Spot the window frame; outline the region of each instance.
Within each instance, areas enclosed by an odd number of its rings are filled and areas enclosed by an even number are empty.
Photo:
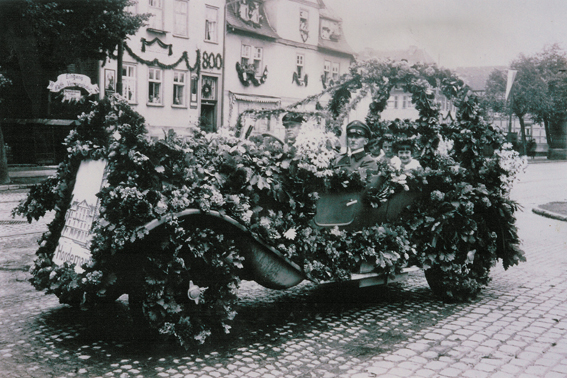
[[[123,63],[122,70],[122,91],[121,95],[126,99],[129,104],[137,104],[137,65],[133,64]],[[130,98],[125,94],[129,88],[132,95],[132,98]]]
[[[300,79],[302,78],[304,74],[305,60],[305,54],[296,53],[296,72],[298,76],[299,80]]]
[[[219,25],[219,8],[208,5],[206,5],[205,20],[205,36],[204,41],[210,43],[218,43],[219,37],[218,33]],[[211,29],[209,25],[210,25],[212,20],[208,17],[213,10],[215,14],[214,29]],[[208,35],[215,38],[207,38]]]
[[[241,64],[244,68],[245,65],[247,67],[250,63],[251,54],[252,50],[252,46],[251,45],[241,44]]]
[[[300,8],[299,11],[299,26],[300,30],[304,31],[309,32],[309,10],[304,8]],[[305,20],[305,28],[302,28],[302,20]],[[305,15],[307,17],[302,17]]]
[[[340,79],[340,63],[338,62],[332,62],[331,65],[331,79],[336,82]]]
[[[172,88],[173,90],[172,96],[173,94],[172,101],[172,107],[178,107],[187,108],[187,71],[179,70],[173,70],[173,78],[172,82],[173,84]],[[182,99],[180,103],[176,103],[177,96],[180,91],[181,95]],[[180,81],[176,78],[181,77],[183,81]],[[180,90],[175,89],[180,88]]]
[[[178,37],[182,37],[189,38],[189,0],[174,0],[174,5],[173,10],[174,16],[173,29],[173,35]],[[179,28],[180,22],[178,22],[178,17],[180,16],[184,18],[183,26],[183,30],[179,33]],[[183,13],[179,12],[178,6],[183,3],[185,8]]]
[[[257,47],[253,46],[252,55],[252,63],[254,67],[255,73],[257,75],[258,75],[262,72],[263,64],[263,48],[261,47]],[[256,53],[260,52],[260,54],[259,55]],[[255,63],[258,62],[258,64]]]
[[[164,0],[148,0],[149,13],[152,13],[153,16],[149,19],[149,24],[148,29],[159,31],[164,31]],[[159,6],[154,5],[159,2]]]
[[[153,106],[163,106],[163,75],[164,71],[160,68],[150,67],[148,69],[148,83],[147,104]],[[158,97],[158,101],[155,101],[155,95],[151,100],[150,98],[153,92],[155,94],[156,90],[155,89],[157,86]],[[154,77],[152,79],[152,73],[158,73],[160,78],[156,78],[157,75],[154,74]]]

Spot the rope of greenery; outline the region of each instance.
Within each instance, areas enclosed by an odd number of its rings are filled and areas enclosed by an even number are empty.
[[[132,49],[124,42],[124,48],[128,53],[131,56],[139,63],[144,64],[148,66],[155,66],[159,67],[163,69],[171,69],[175,68],[183,62],[185,62],[187,69],[192,72],[196,71],[198,75],[200,71],[201,54],[199,49],[196,52],[196,58],[195,62],[192,67],[189,62],[188,52],[184,51],[179,59],[175,63],[171,64],[165,64],[161,62],[156,58],[152,60],[146,60],[134,53]]]
[[[159,46],[165,49],[168,49],[168,55],[170,56],[173,54],[172,49],[173,45],[171,44],[166,44],[163,42],[157,37],[150,41],[148,41],[144,38],[141,38],[142,46],[141,51],[144,52],[146,51],[146,46],[150,46],[157,42]]]
[[[142,118],[117,96],[94,104],[91,112],[80,117],[81,126],[67,138],[68,158],[59,167],[57,176],[35,187],[16,211],[33,220],[56,208],[56,216],[38,250],[31,283],[38,289],[56,294],[62,302],[89,307],[127,291],[132,296],[132,307],[137,307],[153,329],[177,339],[185,348],[229,331],[239,281],[242,277],[242,245],[233,242],[222,230],[175,217],[176,213],[192,207],[206,213],[213,210],[232,218],[302,268],[312,280],[346,280],[362,260],[374,265],[377,272],[391,275],[411,263],[425,268],[432,288],[447,299],[464,300],[475,296],[489,280],[488,269],[500,259],[506,269],[524,259],[514,224],[517,205],[509,199],[510,186],[523,163],[515,152],[503,145],[504,136],[482,119],[474,95],[450,72],[431,66],[410,66],[404,63],[366,62],[354,66],[342,87],[333,89],[333,97],[326,112],[313,112],[313,118],[328,117],[328,130],[321,130],[312,119],[306,122],[293,146],[262,140],[242,140],[226,129],[206,135],[195,129],[193,138],[183,140],[170,133],[160,142],[148,139]],[[339,229],[314,229],[312,219],[320,192],[360,191],[372,177],[359,171],[351,174],[331,168],[335,153],[337,119],[362,100],[361,93],[370,94],[373,100],[367,119],[377,132],[390,132],[401,138],[412,134],[420,151],[421,170],[403,173],[384,165],[378,173],[386,179],[386,191],[370,193],[369,202],[376,207],[400,191],[409,190],[420,193],[420,199],[396,221],[346,233]],[[79,274],[68,264],[58,266],[51,261],[63,224],[76,171],[81,159],[107,159],[108,163],[108,185],[100,192],[100,218],[93,230],[92,259]],[[381,122],[379,113],[385,108],[390,89],[398,87],[408,91],[421,116],[415,121]],[[443,124],[433,95],[436,84],[457,107],[455,119]],[[165,221],[158,232],[148,232],[144,225],[156,218]],[[261,116],[279,115],[291,109],[266,110]],[[439,147],[441,142],[449,145],[443,154]]]

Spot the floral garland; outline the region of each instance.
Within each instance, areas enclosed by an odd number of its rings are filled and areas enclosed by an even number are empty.
[[[200,71],[201,54],[199,49],[196,52],[196,58],[195,62],[193,66],[190,65],[189,60],[188,54],[185,50],[179,59],[175,63],[171,64],[166,64],[162,63],[156,58],[152,60],[146,60],[142,58],[133,52],[131,48],[124,42],[124,48],[128,53],[131,56],[139,63],[144,64],[148,66],[155,66],[159,67],[163,69],[173,69],[183,62],[185,62],[187,69],[192,72],[196,71],[198,75]]]
[[[146,51],[146,46],[150,46],[157,42],[159,46],[165,49],[166,47],[168,50],[168,55],[170,56],[173,54],[172,49],[173,45],[171,44],[166,44],[157,37],[150,41],[148,41],[144,38],[141,38],[142,46],[141,51],[144,52]]]
[[[236,70],[240,81],[244,86],[248,87],[251,83],[255,86],[259,86],[263,84],[267,80],[268,72],[267,66],[264,68],[262,76],[256,79],[255,73],[255,69],[252,67],[243,66],[238,62],[236,62]]]
[[[308,84],[308,75],[306,74],[304,74],[303,78],[300,78],[298,74],[294,70],[292,81],[293,82],[300,86],[307,86]]]

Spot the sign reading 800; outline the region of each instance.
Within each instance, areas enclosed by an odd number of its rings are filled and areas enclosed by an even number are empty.
[[[223,60],[221,55],[222,54],[218,53],[216,55],[213,53],[204,52],[202,56],[202,68],[205,69],[221,69],[223,64]]]

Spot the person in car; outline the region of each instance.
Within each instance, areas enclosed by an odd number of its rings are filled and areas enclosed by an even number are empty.
[[[333,167],[342,169],[349,172],[353,172],[358,169],[364,169],[372,171],[376,171],[378,167],[376,161],[365,149],[371,138],[371,130],[365,123],[356,120],[349,123],[346,128],[347,144],[347,152],[339,155],[333,163]]]
[[[288,113],[282,118],[282,123],[285,129],[284,142],[290,144],[294,144],[299,133],[300,128],[302,124],[305,120],[304,116],[300,114]]]
[[[394,149],[396,152],[396,156],[393,157],[390,162],[396,169],[400,169],[406,172],[415,169],[422,167],[418,160],[414,159],[412,155],[413,153],[413,144],[409,141],[402,141],[394,144]]]

